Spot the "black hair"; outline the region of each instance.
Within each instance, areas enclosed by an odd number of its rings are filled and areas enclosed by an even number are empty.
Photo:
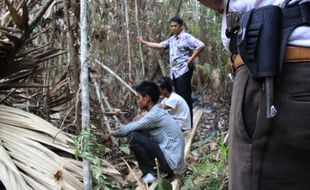
[[[160,93],[158,85],[154,82],[149,80],[144,80],[146,81],[142,81],[139,85],[138,84],[135,88],[137,92],[143,96],[144,96],[148,95],[151,99],[153,103],[157,103],[157,102],[159,99]]]
[[[181,18],[182,17],[176,16],[175,16],[171,18],[169,22],[169,23],[174,22],[178,23],[179,25],[183,26],[184,22]]]
[[[170,93],[173,91],[172,84],[172,79],[171,81],[170,77],[165,76],[161,78],[158,82],[160,88],[164,89],[164,88],[168,90],[169,94]]]

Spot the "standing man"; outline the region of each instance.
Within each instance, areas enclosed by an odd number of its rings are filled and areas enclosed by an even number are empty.
[[[167,110],[171,115],[178,123],[183,131],[190,130],[191,128],[191,123],[190,110],[185,100],[179,95],[174,92],[173,91],[172,86],[172,82],[170,78],[166,76],[167,77],[162,77],[158,82],[159,87],[161,96],[165,98],[161,101],[160,105],[162,108]]]
[[[229,125],[230,138],[229,143],[230,152],[229,159],[229,190],[309,190],[310,184],[310,84],[310,1],[301,0],[229,0],[227,6],[224,0],[200,0],[201,3],[215,9],[222,9],[226,8],[222,25],[222,36],[225,47],[230,47],[235,74]],[[272,24],[264,25],[264,24],[278,19],[274,24],[280,24],[273,30],[264,30],[264,28],[273,27]],[[270,55],[280,62],[260,62],[261,59],[269,60]],[[265,83],[268,77],[273,79],[273,88]],[[268,73],[261,73],[254,68],[267,69]],[[264,40],[266,36],[275,36],[269,42]],[[279,50],[274,51],[272,45],[279,45]],[[273,95],[266,95],[266,91],[273,92]],[[272,41],[279,37],[278,42]],[[252,46],[248,43],[251,38]],[[275,67],[268,67],[275,64]],[[233,39],[238,39],[234,43]],[[230,39],[226,38],[225,33]]]
[[[191,86],[191,80],[194,68],[194,64],[193,61],[199,54],[205,46],[204,43],[184,31],[183,29],[184,21],[178,16],[174,16],[176,17],[171,18],[169,22],[173,35],[165,41],[159,43],[151,42],[145,40],[141,37],[137,37],[138,42],[148,47],[162,49],[169,49],[170,75],[171,79],[173,80],[173,84],[175,88],[175,92],[184,98],[188,105],[190,109],[191,117],[191,121],[193,116],[192,109],[192,100],[191,95],[192,91]]]
[[[142,179],[144,183],[152,183],[156,178],[156,168],[155,157],[158,161],[160,170],[166,174],[171,175],[174,173],[181,173],[185,171],[184,160],[184,143],[183,134],[177,122],[170,116],[168,112],[162,109],[156,104],[159,99],[160,93],[157,84],[151,81],[142,81],[136,88],[138,95],[137,103],[140,109],[147,111],[142,117],[112,132],[112,135],[116,137],[122,137],[127,136],[130,147],[134,153],[138,162],[140,170],[142,171],[143,175]]]

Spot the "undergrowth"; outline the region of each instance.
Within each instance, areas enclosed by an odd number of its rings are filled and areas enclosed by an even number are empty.
[[[200,159],[199,164],[189,164],[188,166],[191,171],[185,177],[183,183],[182,190],[226,190],[228,189],[228,176],[227,178],[228,172],[227,168],[228,158],[228,145],[223,142],[224,137],[219,137],[217,135],[213,137],[212,142],[217,144],[216,149],[206,152],[204,156]]]

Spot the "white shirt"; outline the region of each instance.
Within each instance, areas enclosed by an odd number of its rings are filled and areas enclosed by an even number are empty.
[[[168,98],[164,98],[161,103],[162,104],[164,104],[172,109],[168,111],[171,115],[177,122],[180,126],[182,130],[187,130],[191,129],[191,123],[190,110],[185,100],[179,95],[174,92],[172,92]]]
[[[229,12],[238,12],[242,13],[250,10],[254,8],[257,8],[268,5],[276,5],[280,7],[285,7],[286,3],[291,4],[295,2],[298,2],[298,0],[230,0],[228,13]],[[289,39],[289,43],[290,45],[301,46],[310,47],[310,27],[308,26],[303,26],[296,28],[291,35]],[[223,17],[221,38],[226,49],[228,49],[229,39],[228,40],[225,34],[226,26],[226,16],[224,15]],[[310,0],[303,0],[299,2],[305,2],[310,1]]]
[[[164,41],[159,43],[166,49],[169,49],[170,74],[171,79],[176,78],[177,78],[181,76],[189,70],[187,63],[188,60],[194,51],[199,48],[205,45],[204,44],[204,43],[199,40],[191,35],[183,31],[180,34],[171,36],[171,37]]]

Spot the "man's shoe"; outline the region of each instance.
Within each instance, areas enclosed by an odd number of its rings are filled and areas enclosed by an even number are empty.
[[[147,184],[149,184],[155,181],[156,179],[157,178],[150,173],[147,173],[143,178],[142,176],[142,181]]]

